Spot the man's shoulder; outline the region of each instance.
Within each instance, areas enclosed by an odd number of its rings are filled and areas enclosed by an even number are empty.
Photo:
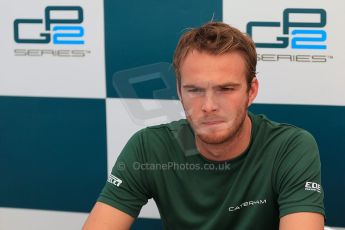
[[[285,134],[298,135],[296,134],[302,135],[307,134],[311,135],[308,131],[303,128],[291,123],[280,122],[273,120],[272,120],[265,115],[263,114],[257,114],[249,113],[250,117],[253,122],[255,127],[258,131],[275,132],[282,132],[280,133]]]
[[[153,131],[165,130],[169,130],[173,131],[178,130],[184,127],[189,125],[188,121],[185,119],[182,119],[174,121],[167,123],[161,124],[149,126],[145,128],[145,129]]]
[[[190,130],[190,127],[188,121],[185,119],[179,119],[181,120],[172,121],[172,122],[155,125],[148,126],[138,131],[138,133],[139,133],[145,137],[156,136],[161,136],[174,135],[184,130]]]
[[[145,157],[148,161],[153,162],[169,159],[178,155],[176,151],[183,151],[187,141],[189,144],[194,141],[194,136],[188,122],[184,119],[175,121],[171,122],[157,125],[148,126],[136,132],[131,138],[129,142],[131,146],[136,146],[133,148],[140,150],[139,152],[143,155],[145,155]]]
[[[299,143],[300,146],[316,146],[316,140],[312,134],[307,130],[303,128],[293,124],[286,123],[274,121],[261,114],[259,115],[249,114],[252,120],[254,125],[254,136],[255,140],[261,143],[268,141],[272,144],[278,144],[289,145],[293,143],[295,144]]]
[[[185,119],[179,119],[181,120],[172,121],[172,122],[155,125],[148,126],[137,131],[132,137],[132,139],[138,139],[151,142],[153,139],[156,142],[160,140],[174,139],[182,134],[190,136],[193,136],[193,132],[190,127],[188,121]]]

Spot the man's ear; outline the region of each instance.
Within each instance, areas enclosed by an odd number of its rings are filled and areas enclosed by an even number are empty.
[[[181,94],[181,87],[177,79],[176,80],[176,88],[177,94],[179,98],[180,102],[181,100],[182,102],[181,97],[182,99]]]
[[[256,76],[254,76],[249,87],[250,87],[249,92],[249,98],[247,107],[248,107],[252,104],[258,93],[259,85],[259,83]]]

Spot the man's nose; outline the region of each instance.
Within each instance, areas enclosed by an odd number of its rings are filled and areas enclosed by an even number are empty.
[[[218,110],[218,105],[216,95],[215,96],[213,92],[207,92],[206,94],[205,92],[204,100],[202,106],[202,111],[207,113],[214,112]]]

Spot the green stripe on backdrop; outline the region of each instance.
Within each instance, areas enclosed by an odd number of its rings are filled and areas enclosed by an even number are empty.
[[[105,117],[105,100],[91,99],[36,98],[14,97],[0,97],[0,173],[1,177],[0,190],[0,206],[7,207],[68,211],[89,212],[106,180],[107,170],[106,128]]]
[[[125,1],[120,1],[104,0],[105,41],[106,69],[107,93],[107,97],[136,98],[143,98],[172,99],[177,98],[174,90],[171,94],[166,94],[156,97],[148,90],[146,94],[139,91],[140,95],[132,94],[132,87],[128,89],[121,86],[120,92],[113,86],[117,84],[116,77],[120,75],[119,71],[129,71],[131,78],[144,79],[149,75],[159,72],[168,79],[172,69],[168,67],[162,71],[161,68],[147,70],[144,75],[142,70],[151,65],[162,63],[171,63],[174,50],[178,40],[186,28],[195,27],[212,20],[222,20],[222,0],[191,0],[159,1],[155,0],[135,1],[131,0]],[[162,86],[163,81],[159,76],[146,84],[150,88],[156,89],[170,87],[175,90],[175,83],[164,82],[169,85]],[[144,90],[145,86],[142,85],[139,87]]]

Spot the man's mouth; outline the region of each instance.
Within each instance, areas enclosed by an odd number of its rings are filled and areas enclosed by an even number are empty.
[[[210,126],[213,125],[217,125],[222,123],[225,121],[219,120],[212,120],[208,121],[204,121],[203,120],[202,125]]]

